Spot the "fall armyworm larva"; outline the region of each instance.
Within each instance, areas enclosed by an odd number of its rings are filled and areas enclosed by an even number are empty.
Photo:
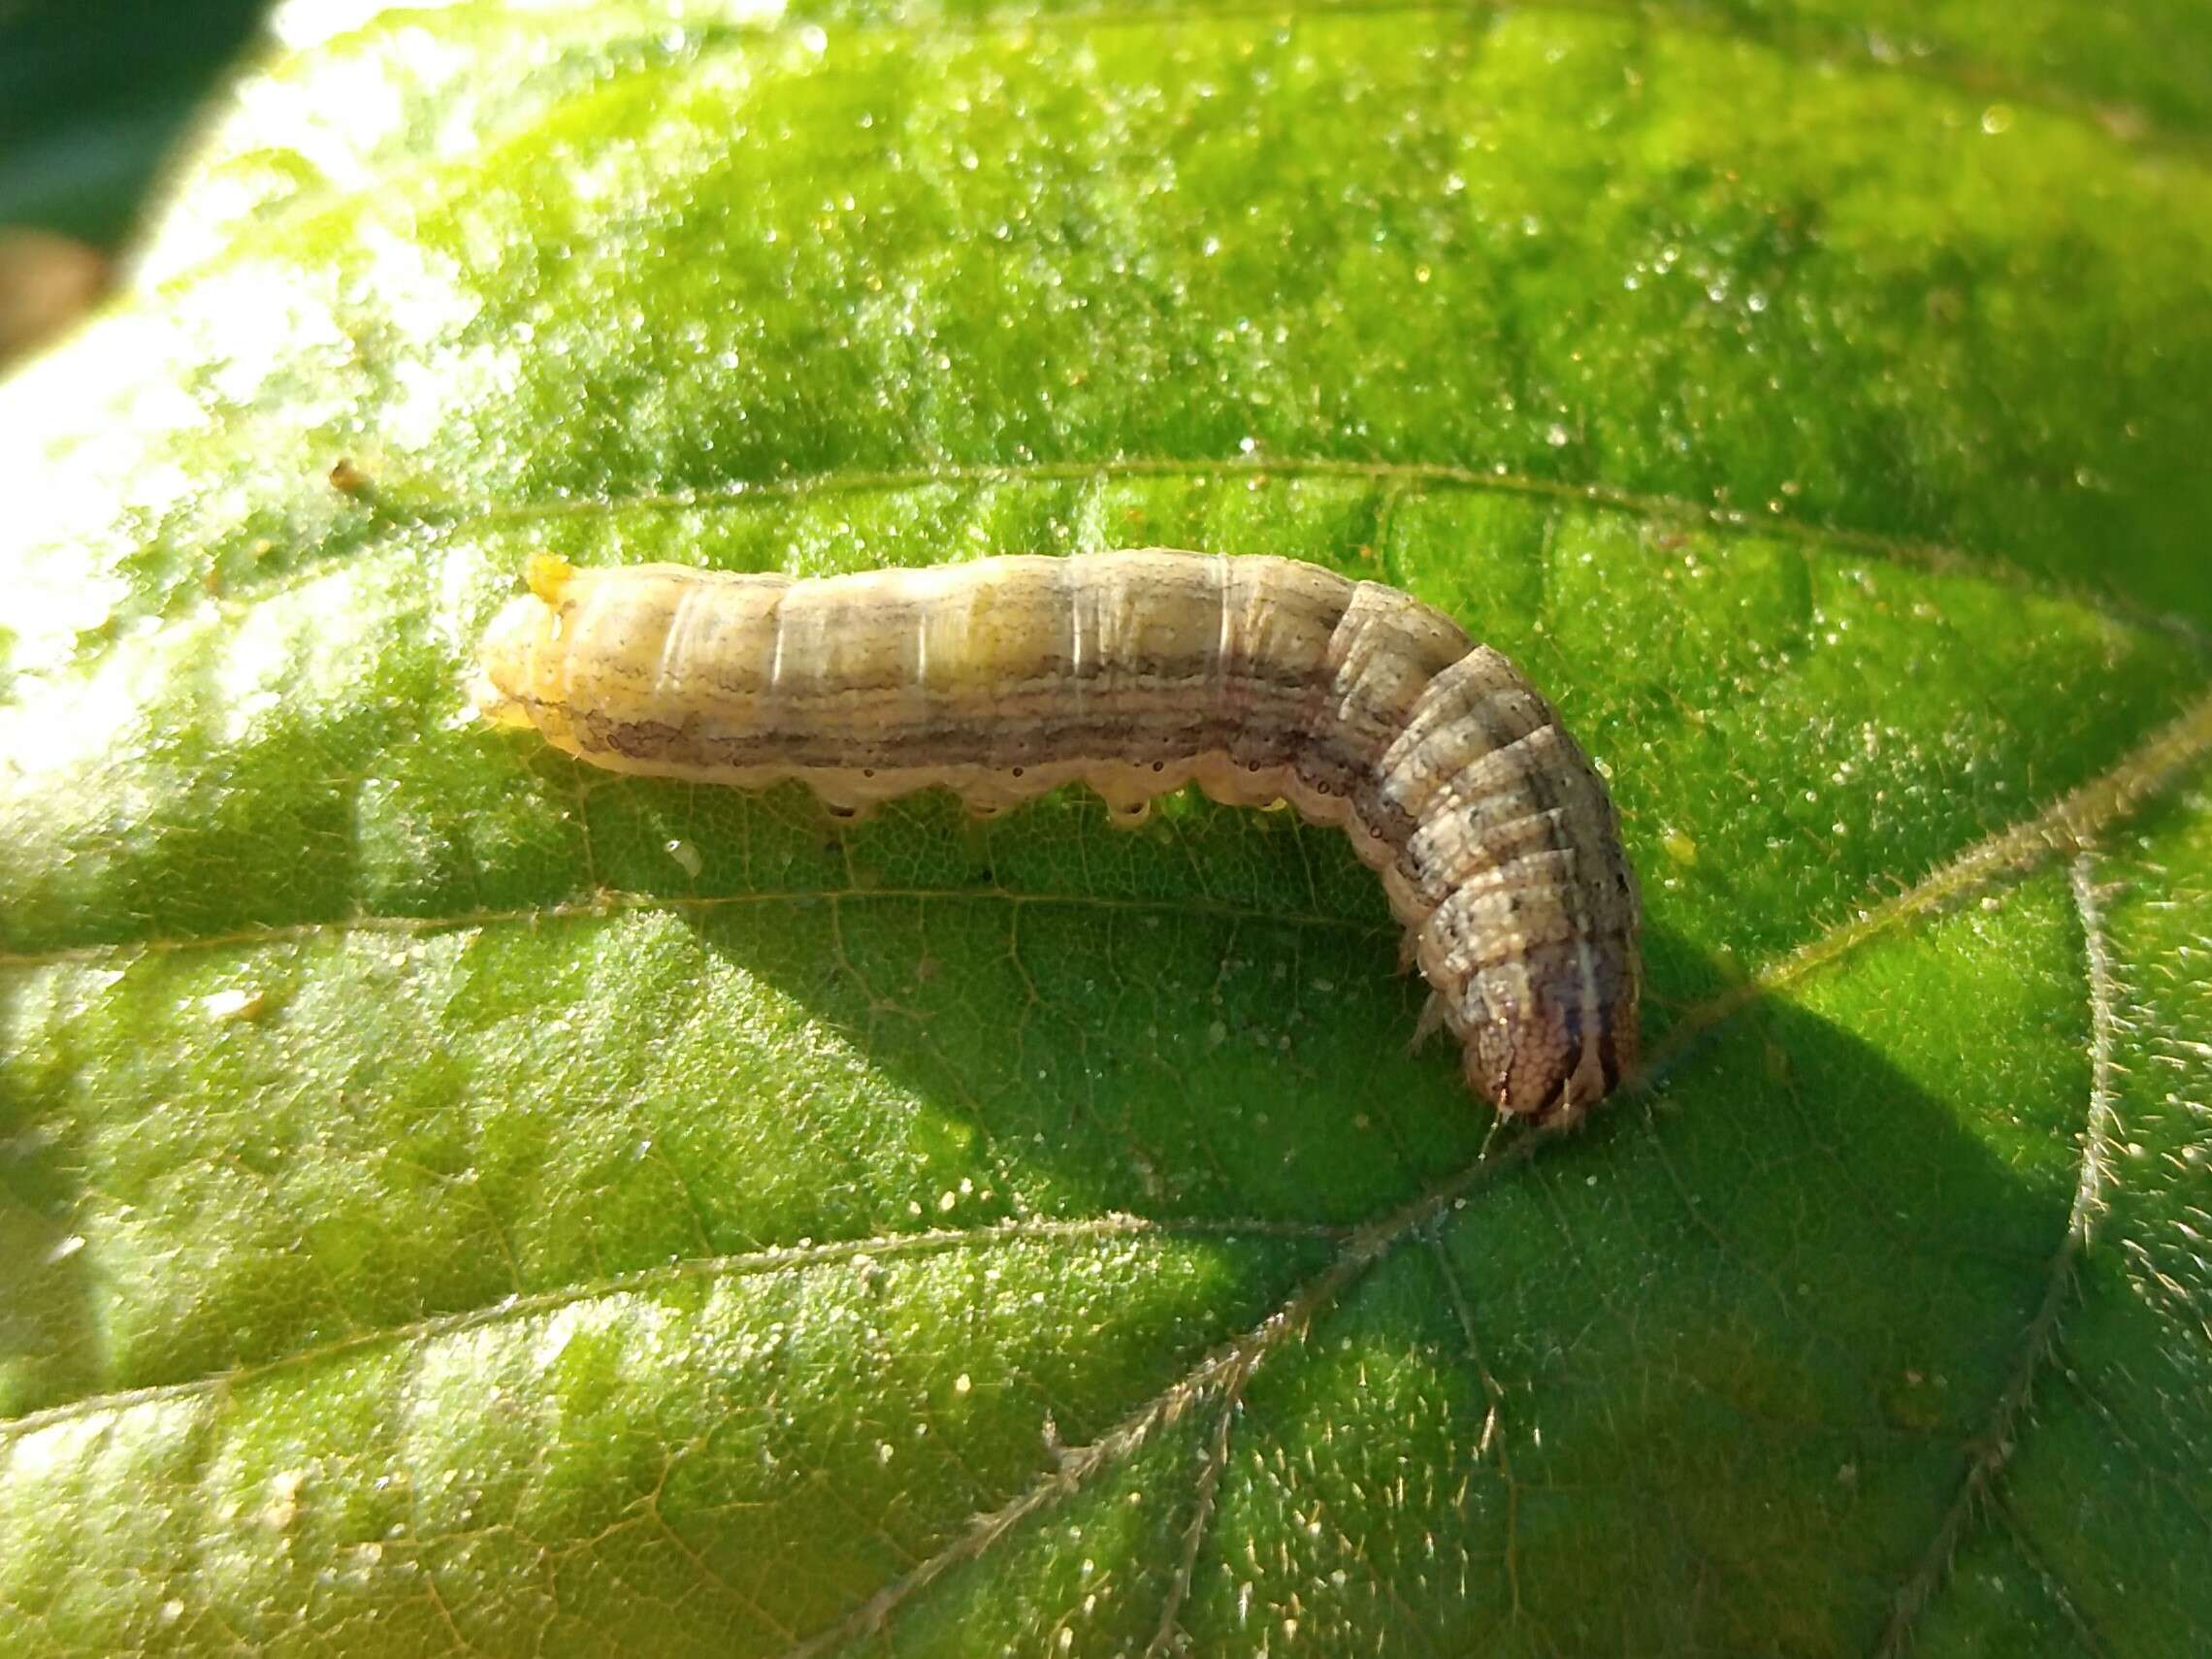
[[[840,815],[938,784],[989,815],[1073,781],[1097,791],[1118,823],[1141,823],[1153,797],[1194,780],[1215,800],[1252,806],[1286,797],[1309,821],[1345,828],[1363,861],[1379,870],[1442,1020],[1461,1042],[1469,1086],[1506,1112],[1552,1122],[1575,1118],[1614,1087],[1637,1056],[1640,979],[1638,892],[1605,785],[1550,707],[1511,662],[1406,593],[1286,559],[1143,550],[1057,558],[1022,556],[810,579],[709,572],[665,565],[584,570],[543,554],[529,562],[528,592],[502,610],[482,640],[477,703],[489,720],[533,727],[563,751],[612,770],[756,787],[797,777]]]

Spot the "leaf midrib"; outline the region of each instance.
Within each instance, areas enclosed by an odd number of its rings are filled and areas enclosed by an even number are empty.
[[[1350,479],[1392,487],[1394,495],[1455,491],[1497,494],[1613,512],[1640,524],[1692,525],[1728,537],[1781,539],[1814,554],[1869,558],[1932,574],[1970,579],[2045,602],[2074,607],[2116,626],[2167,635],[2212,661],[2212,633],[2191,621],[2076,584],[2055,581],[2009,563],[1997,550],[1975,552],[1954,544],[1804,519],[1788,512],[1752,510],[1589,480],[1549,478],[1469,463],[1360,460],[1321,456],[1120,456],[1107,459],[1042,460],[1011,464],[953,462],[723,481],[707,487],[583,498],[407,504],[402,499],[381,500],[378,506],[406,524],[441,532],[582,518],[741,510],[758,504],[957,485],[969,486],[1142,478],[1211,480]]]
[[[1641,525],[1694,526],[1729,539],[1778,539],[1816,557],[1868,558],[1905,569],[1971,581],[2083,613],[2113,627],[2162,636],[2212,665],[2212,628],[2082,584],[2056,581],[2004,560],[2002,553],[1732,506],[1584,480],[1547,478],[1467,463],[1365,461],[1315,456],[1119,457],[1000,464],[953,462],[728,480],[704,487],[602,496],[503,501],[408,500],[405,495],[379,491],[369,510],[380,521],[371,540],[301,560],[276,574],[232,586],[219,602],[225,616],[296,592],[331,572],[381,552],[411,531],[445,536],[511,525],[651,515],[738,513],[774,504],[937,487],[1154,479],[1223,482],[1322,479],[1363,480],[1388,488],[1393,508],[1407,496],[1456,491],[1495,494],[1615,513]],[[166,628],[201,622],[198,602],[193,616],[161,618],[152,634],[133,635],[132,644],[143,649]],[[82,677],[104,659],[99,653],[69,665],[61,673]]]

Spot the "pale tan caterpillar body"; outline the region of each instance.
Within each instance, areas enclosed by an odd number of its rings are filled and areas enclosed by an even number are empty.
[[[813,579],[712,573],[668,565],[583,570],[542,555],[482,640],[478,705],[492,721],[532,726],[568,754],[617,771],[758,787],[797,777],[843,815],[932,785],[950,788],[988,814],[1075,781],[1091,787],[1121,822],[1140,822],[1152,798],[1194,780],[1213,799],[1245,806],[1287,799],[1310,821],[1345,828],[1363,861],[1379,870],[1443,1020],[1462,1042],[1469,1085],[1507,1113],[1571,1119],[1610,1090],[1636,1059],[1640,981],[1638,893],[1606,787],[1547,703],[1509,661],[1406,593],[1286,559],[1142,550],[1058,558],[1016,557]]]

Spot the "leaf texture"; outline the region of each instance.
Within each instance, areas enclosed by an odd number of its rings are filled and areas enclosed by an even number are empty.
[[[2212,1632],[2211,1220],[2212,622],[2200,435],[2212,362],[2204,30],[2165,12],[1742,5],[1117,10],[466,4],[417,11],[292,4],[151,232],[135,292],[0,393],[0,1652],[666,1653],[2199,1652]],[[983,827],[928,796],[849,829],[791,789],[756,796],[597,775],[466,715],[472,642],[530,554],[801,572],[1150,543],[1295,555],[1401,584],[1519,660],[1609,771],[1649,908],[1648,1075],[1571,1141],[1496,1129],[1442,1052],[1405,1053],[1417,1006],[1373,881],[1327,833],[1180,797],[1136,834],[1071,796]]]

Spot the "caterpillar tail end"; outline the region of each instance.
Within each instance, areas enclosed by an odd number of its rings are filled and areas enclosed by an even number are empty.
[[[475,667],[467,680],[466,693],[479,718],[489,726],[530,728],[537,725],[522,696],[532,681],[537,645],[556,617],[557,595],[574,573],[565,561],[541,555],[533,558],[526,572],[532,591],[509,601],[494,618],[479,645]],[[559,569],[540,571],[541,563]]]

